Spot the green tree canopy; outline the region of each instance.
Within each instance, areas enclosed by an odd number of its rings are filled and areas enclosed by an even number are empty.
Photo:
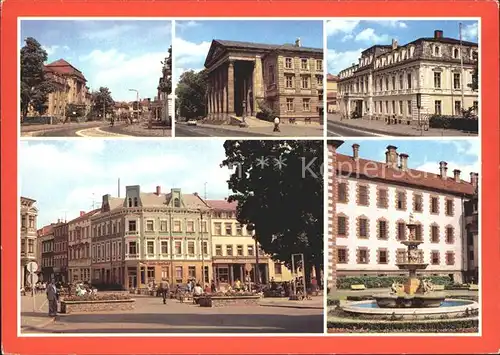
[[[26,118],[30,105],[38,114],[43,114],[47,109],[48,93],[55,91],[55,84],[45,76],[44,65],[48,58],[47,53],[36,39],[29,37],[25,41],[25,45],[21,48],[20,55],[20,73],[21,77],[20,94],[21,115]]]
[[[168,54],[164,61],[162,62],[163,66],[163,76],[160,81],[159,84],[158,89],[162,92],[167,93],[167,95],[171,95],[172,91],[172,46],[170,46],[168,50]]]
[[[104,112],[106,112],[106,114],[113,113],[114,105],[114,101],[111,95],[109,88],[105,87],[100,87],[99,90],[92,93],[93,111],[94,115],[97,116],[101,115],[102,117]]]
[[[324,234],[323,222],[324,218],[323,199],[323,143],[319,141],[281,141],[259,140],[243,141],[229,140],[224,143],[226,159],[220,165],[235,169],[227,183],[234,194],[229,197],[229,201],[238,201],[237,220],[242,224],[255,223],[255,235],[263,250],[275,260],[282,262],[291,268],[292,254],[304,254],[305,263],[304,267],[306,282],[309,283],[310,270],[313,266],[318,277],[323,270]]]
[[[179,116],[187,118],[187,119],[199,117],[204,117],[206,114],[206,101],[205,97],[207,89],[207,74],[205,70],[195,72],[191,70],[183,73],[180,78],[175,91],[177,99],[175,103],[178,103]]]

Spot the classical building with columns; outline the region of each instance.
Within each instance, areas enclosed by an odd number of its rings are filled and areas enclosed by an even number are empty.
[[[168,278],[172,284],[185,283],[190,279],[201,280],[210,280],[212,276],[210,235],[208,228],[210,221],[209,207],[198,194],[183,194],[180,189],[173,188],[167,193],[161,192],[161,187],[157,187],[155,192],[142,192],[140,186],[126,186],[125,198],[112,197],[108,195],[103,196],[101,209],[91,217],[92,241],[92,284],[118,284],[126,288],[144,288],[154,282],[159,283],[162,278]]]
[[[20,228],[20,265],[21,273],[20,286],[23,287],[27,284],[27,278],[28,272],[26,269],[26,265],[31,261],[37,261],[37,222],[38,210],[36,207],[36,200],[26,197],[20,197],[20,219],[21,223]]]
[[[299,38],[294,44],[277,45],[221,40],[213,40],[205,62],[205,67],[208,74],[208,88],[207,95],[208,115],[209,119],[229,122],[242,117],[257,117],[264,107],[271,109],[283,120],[308,120],[322,122],[323,91],[323,49],[303,47]]]
[[[375,45],[363,51],[357,63],[339,72],[338,97],[341,112],[346,118],[359,117],[382,120],[394,119],[399,122],[412,123],[435,114],[439,115],[462,116],[462,109],[474,108],[476,115],[478,114],[478,92],[469,87],[477,64],[478,44],[447,37],[440,30],[436,30],[433,37],[424,37],[401,46],[395,39],[391,45]]]
[[[416,224],[416,238],[423,241],[420,252],[421,263],[429,264],[427,268],[419,271],[418,275],[439,275],[452,277],[454,282],[461,283],[474,265],[468,262],[467,256],[471,247],[467,241],[467,230],[475,230],[464,223],[468,201],[472,200],[478,185],[478,173],[470,173],[470,180],[462,179],[460,170],[454,170],[451,176],[448,172],[447,163],[443,161],[436,165],[436,174],[409,168],[409,154],[398,153],[397,147],[390,145],[386,148],[386,158],[384,162],[368,160],[361,158],[362,147],[356,143],[352,145],[353,150],[352,155],[338,154],[335,150],[335,144],[330,144],[329,155],[329,182],[330,216],[329,239],[330,243],[329,262],[329,284],[332,285],[336,277],[349,276],[377,276],[406,275],[404,271],[399,270],[396,264],[404,262],[407,256],[405,247],[400,242],[408,237],[407,223],[411,220]]]
[[[89,212],[81,211],[78,217],[68,222],[68,281],[71,282],[91,282],[91,217],[97,213],[100,209],[96,209]]]

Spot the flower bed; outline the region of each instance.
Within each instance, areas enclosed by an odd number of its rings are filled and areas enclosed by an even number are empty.
[[[348,276],[344,277],[339,277],[337,280],[337,289],[350,289],[352,285],[358,285],[360,284],[365,285],[366,288],[390,288],[394,282],[399,283],[403,283],[407,280],[407,276],[371,276],[351,277]],[[452,280],[446,276],[429,276],[424,278],[428,279],[435,285],[448,285],[452,284]]]
[[[197,303],[202,307],[212,307],[235,306],[241,306],[258,305],[258,301],[261,297],[258,295],[246,292],[241,292],[239,293],[216,293],[195,298]]]
[[[415,321],[408,321],[392,322],[388,321],[380,322],[368,322],[363,320],[346,322],[340,321],[327,321],[328,333],[467,333],[478,332],[479,321],[476,319],[454,319],[452,320],[443,320],[419,322]]]
[[[131,298],[128,294],[108,294],[97,294],[93,295],[87,294],[83,296],[72,296],[64,297],[61,301],[61,313],[70,314],[68,313],[89,312],[114,311],[132,310],[135,306],[135,300]]]

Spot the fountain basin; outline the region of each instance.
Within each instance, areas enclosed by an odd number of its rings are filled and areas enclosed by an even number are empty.
[[[432,293],[422,294],[407,295],[405,294],[401,295],[395,294],[379,294],[373,295],[377,305],[380,308],[421,308],[430,307],[428,308],[440,307],[446,296],[445,292],[430,292]]]
[[[428,265],[427,263],[397,263],[396,266],[401,270],[415,270],[426,269]]]
[[[344,312],[359,316],[366,316],[377,319],[382,319],[393,316],[396,316],[403,319],[436,319],[452,317],[462,317],[471,316],[479,310],[479,305],[476,301],[457,299],[445,299],[436,307],[428,307],[418,308],[406,307],[400,308],[396,307],[392,308],[379,307],[377,300],[351,302],[340,307]]]

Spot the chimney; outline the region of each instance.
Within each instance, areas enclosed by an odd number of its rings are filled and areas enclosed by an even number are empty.
[[[299,38],[298,37],[295,41],[295,46],[297,47],[301,47],[301,39]]]
[[[353,153],[353,159],[357,161],[358,159],[359,161],[359,149],[360,145],[355,143],[355,144],[352,145]]]
[[[59,224],[61,222],[61,219],[60,218],[58,218],[57,223]],[[472,173],[471,173],[472,174]],[[472,175],[471,176],[472,176]]]
[[[392,39],[392,49],[394,50],[398,48],[398,43],[396,39]]]
[[[470,174],[470,183],[475,187],[473,188],[477,188],[478,186],[478,175],[480,174],[472,172]]]
[[[397,147],[395,146],[390,145],[386,147],[387,150],[385,154],[386,154],[386,163],[388,167],[397,168],[398,166],[398,158]]]
[[[85,215],[85,211],[80,211],[80,217],[81,217]]]
[[[454,169],[453,172],[454,176],[454,180],[457,182],[460,182],[461,181],[460,176],[461,171],[457,169]]]
[[[439,164],[440,170],[440,176],[442,179],[446,179],[447,177],[447,163],[443,161],[442,160]]]
[[[408,169],[408,159],[409,155],[405,153],[402,153],[399,155],[400,159],[400,169],[403,171],[407,171]]]
[[[435,30],[434,33],[434,37],[435,39],[439,39],[443,38],[443,31],[441,30]]]
[[[156,186],[156,195],[158,195],[158,197],[161,193],[161,186]]]

